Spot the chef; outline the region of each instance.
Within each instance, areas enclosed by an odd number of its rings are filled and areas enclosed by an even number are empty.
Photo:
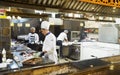
[[[54,34],[49,31],[50,23],[47,21],[43,21],[41,24],[41,31],[43,35],[44,33],[45,37],[43,44],[42,52],[40,56],[47,55],[49,59],[53,60],[55,63],[56,65],[58,63],[58,59],[56,49],[56,38]]]
[[[25,39],[26,40],[28,40],[28,45],[27,46],[34,50],[36,50],[37,45],[39,41],[39,37],[37,33],[35,33],[35,29],[36,31],[35,27],[31,27],[30,29],[30,33],[28,35]]]
[[[63,58],[62,43],[64,42],[68,42],[67,33],[68,35],[68,30],[63,30],[65,31],[61,32],[57,38],[57,43],[56,43],[59,47],[60,45],[60,57]]]

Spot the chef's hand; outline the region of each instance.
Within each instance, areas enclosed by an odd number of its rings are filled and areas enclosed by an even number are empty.
[[[41,53],[40,56],[40,57],[44,56],[45,53],[47,53],[47,51],[45,51]]]
[[[30,41],[28,40],[24,40],[24,43],[28,43]]]
[[[43,51],[41,54],[40,52],[40,57],[44,56],[45,53]]]

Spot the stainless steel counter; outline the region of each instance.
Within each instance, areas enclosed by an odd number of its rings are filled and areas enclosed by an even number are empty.
[[[18,43],[13,45],[12,44],[11,51],[12,55],[13,53],[13,58],[11,60],[13,61],[6,65],[8,66],[4,68],[0,68],[0,74],[3,75],[1,74],[5,75],[4,74],[18,71],[25,70],[35,69],[36,68],[45,66],[49,65],[54,64],[54,61],[51,60],[47,58],[41,58],[42,61],[40,63],[32,64],[23,64],[23,62],[28,60],[32,58],[40,58],[36,51],[32,50],[23,44]],[[21,55],[21,53],[25,53],[26,56]]]
[[[11,72],[12,71],[5,71],[7,72],[2,75],[90,75],[88,74],[93,75],[116,75],[120,74],[120,67],[119,67],[120,65],[118,61],[119,61],[120,57],[120,56],[114,56],[116,57],[111,57],[99,59],[93,59],[81,61],[77,61],[64,63],[54,65],[54,64],[42,66],[37,66],[25,67],[21,68],[21,73],[19,70]],[[113,63],[111,63],[112,60],[113,62],[115,58],[115,62]],[[112,58],[114,59],[111,59]],[[118,63],[115,63],[116,62]]]
[[[3,75],[1,74],[5,75],[4,74],[18,71],[25,70],[29,70],[38,68],[48,66],[52,64],[54,64],[54,62],[46,58],[41,59],[43,60],[41,63],[33,64],[34,65],[26,64],[21,67],[11,69],[9,65],[5,68],[0,68],[0,74]]]
[[[69,42],[67,43],[63,43],[63,56],[65,56],[71,59],[76,60],[80,60],[80,48],[81,42]]]

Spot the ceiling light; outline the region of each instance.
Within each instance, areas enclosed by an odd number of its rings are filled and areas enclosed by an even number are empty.
[[[84,24],[82,23],[80,23],[81,28]]]
[[[16,16],[18,17],[16,18],[20,20],[22,18],[20,16]]]
[[[11,16],[7,16],[7,19],[12,19]]]
[[[99,16],[99,20],[103,20],[103,17],[101,16]]]
[[[41,17],[39,20],[42,21]]]
[[[25,26],[26,27],[30,27],[30,23],[26,23]]]
[[[73,17],[73,13],[69,13],[68,16],[69,17]]]
[[[17,25],[18,27],[22,27],[22,23],[18,23]]]
[[[113,7],[113,9],[116,9],[116,7]]]
[[[115,10],[112,11],[115,12]]]
[[[94,7],[91,8],[94,9]]]
[[[52,13],[52,18],[55,18],[55,13]]]
[[[110,16],[109,20],[113,20],[112,16],[111,18]]]
[[[12,19],[16,19],[15,16],[12,16]]]
[[[14,25],[13,21],[12,23],[11,21],[10,26],[13,27]]]
[[[34,10],[36,14],[37,13],[42,14],[43,12],[44,11]]]
[[[75,19],[76,18],[80,18],[80,14],[74,14]]]

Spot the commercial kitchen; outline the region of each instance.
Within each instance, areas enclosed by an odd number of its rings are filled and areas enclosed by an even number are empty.
[[[0,0],[0,75],[119,75],[120,73],[120,17],[120,1],[118,0]],[[41,56],[45,38],[47,36],[45,36],[39,32],[42,30],[42,23],[47,20],[50,24],[50,26],[49,31],[55,35],[56,39],[56,40],[60,33],[64,31],[65,30],[69,31],[68,32],[67,36],[68,40],[67,42],[62,42],[62,51],[63,57],[61,57],[61,48],[56,43],[55,47],[57,54],[57,63],[47,57],[43,56]],[[28,40],[26,40],[26,38],[30,32],[31,27],[35,27],[36,31],[35,31],[39,36],[39,41],[36,46],[35,44],[34,49],[33,49],[28,46]],[[82,31],[83,27],[85,29],[87,36],[84,40],[80,41],[81,37],[80,38]]]

